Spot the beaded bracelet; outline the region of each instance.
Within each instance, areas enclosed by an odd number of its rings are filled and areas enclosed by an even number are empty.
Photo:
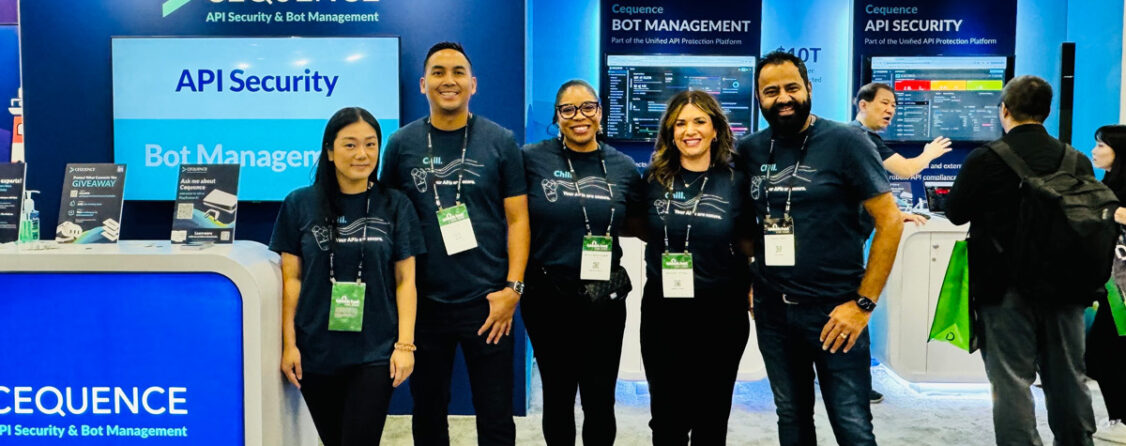
[[[409,352],[413,352],[417,350],[417,348],[414,344],[400,343],[394,343],[394,349],[397,350]]]

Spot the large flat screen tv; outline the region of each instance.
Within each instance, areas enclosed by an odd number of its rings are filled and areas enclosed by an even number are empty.
[[[1004,56],[934,57],[872,57],[866,60],[865,81],[886,83],[894,89],[897,103],[897,113],[889,126],[881,135],[888,142],[928,142],[939,136],[945,136],[955,141],[982,142],[999,138],[1002,132],[998,113],[1002,87],[1012,76],[1012,58]]]
[[[714,96],[724,109],[736,137],[752,131],[756,113],[754,98],[754,70],[756,58],[752,56],[630,55],[607,55],[601,96],[606,121],[604,129],[607,138],[613,141],[654,141],[659,130],[659,122],[668,100],[677,93],[690,89],[706,91]]]
[[[241,164],[239,200],[281,200],[293,189],[310,184],[327,120],[341,107],[358,106],[369,110],[380,123],[384,140],[400,125],[399,41],[397,37],[266,38],[222,37],[184,38],[176,37],[116,37],[112,39],[114,161],[129,165],[124,198],[134,200],[172,200],[175,196],[179,164]]]

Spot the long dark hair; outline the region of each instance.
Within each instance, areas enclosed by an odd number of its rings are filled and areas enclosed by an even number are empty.
[[[681,170],[679,149],[675,145],[674,136],[676,119],[685,105],[692,104],[708,115],[716,132],[716,141],[711,147],[711,163],[708,167],[725,166],[731,169],[734,153],[734,137],[722,108],[716,100],[708,92],[697,90],[687,90],[677,94],[670,99],[660,122],[660,129],[654,152],[651,157],[649,180],[657,180],[664,188],[669,188],[675,177]]]
[[[1106,185],[1120,197],[1120,199],[1126,197],[1126,125],[1107,125],[1096,130],[1095,135],[1096,141],[1102,142],[1112,149],[1114,153],[1114,160],[1102,181]]]
[[[380,125],[370,112],[362,108],[356,107],[347,107],[336,112],[327,122],[322,141],[321,152],[315,169],[314,186],[320,199],[323,214],[330,225],[335,225],[338,217],[342,214],[341,202],[341,193],[333,162],[329,160],[328,155],[333,149],[335,140],[339,131],[346,126],[359,122],[364,122],[368,124],[375,130],[377,137],[380,141],[380,150],[382,150],[382,133]],[[367,180],[373,184],[373,192],[378,193],[382,187],[377,178],[379,167],[379,156],[375,160],[375,167]]]

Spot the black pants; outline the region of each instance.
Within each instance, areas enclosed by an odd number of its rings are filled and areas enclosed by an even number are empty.
[[[690,437],[693,446],[725,444],[734,386],[740,361],[749,338],[749,315],[747,311],[747,289],[698,293],[694,299],[662,298],[659,281],[649,281],[642,304],[641,345],[644,366],[651,398],[651,427],[654,446],[687,445]]]
[[[336,375],[322,375],[305,372],[301,381],[301,393],[309,409],[319,436],[325,446],[379,445],[393,389],[388,365],[374,365],[352,368]]]
[[[993,414],[996,443],[1000,446],[1040,446],[1041,440],[1037,428],[1034,399],[1030,388],[1038,371],[1043,385],[1050,427],[1057,445],[1091,445],[1095,426],[1090,394],[1084,381],[1085,369],[1083,360],[1085,347],[1083,316],[1084,307],[1077,305],[1050,305],[1024,297],[1013,289],[1008,289],[998,304],[981,306],[978,310],[981,328],[982,356],[993,393]]]
[[[574,445],[576,440],[575,404],[576,392],[580,392],[584,419],[582,432],[583,444],[588,446],[613,445],[616,434],[616,423],[614,411],[616,384],[621,354],[626,312],[625,298],[614,301],[595,303],[575,295],[561,295],[546,282],[541,272],[529,271],[526,295],[521,300],[521,310],[542,378],[544,409],[542,424],[544,438],[548,446]]]
[[[1118,335],[1106,297],[1099,300],[1100,305],[1086,343],[1086,363],[1089,376],[1098,382],[1110,419],[1115,420],[1126,420],[1126,381],[1122,380],[1121,372],[1126,369],[1126,337]]]
[[[483,299],[466,304],[442,304],[420,298],[416,334],[415,371],[412,376],[410,386],[414,404],[412,423],[413,439],[416,446],[449,446],[448,413],[452,370],[457,346],[461,346],[468,370],[474,408],[479,445],[513,445],[515,441],[515,427],[513,419],[513,336],[502,336],[500,344],[486,344],[487,333],[483,335],[476,334],[489,314],[488,300]]]

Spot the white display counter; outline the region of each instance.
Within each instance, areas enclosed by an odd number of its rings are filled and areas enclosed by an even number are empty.
[[[191,333],[191,327],[205,327],[215,322],[187,311],[180,314],[155,313],[165,322],[148,321],[150,330],[131,335],[158,348],[138,352],[121,345],[110,345],[100,362],[73,365],[85,369],[79,373],[59,370],[59,386],[113,386],[114,391],[124,387],[125,401],[129,402],[129,388],[145,390],[144,403],[164,401],[170,410],[175,403],[148,394],[146,386],[175,385],[179,378],[193,386],[180,391],[187,402],[180,402],[184,417],[169,416],[172,410],[137,411],[117,406],[111,413],[95,419],[94,413],[70,413],[63,416],[34,413],[22,418],[14,413],[0,417],[0,424],[48,422],[64,426],[83,422],[92,426],[109,425],[113,432],[123,433],[122,426],[185,424],[185,436],[203,445],[209,428],[227,429],[213,424],[235,425],[233,437],[239,437],[238,423],[228,419],[209,419],[208,407],[231,407],[231,413],[243,412],[242,432],[245,445],[317,445],[316,433],[298,390],[285,381],[279,370],[281,337],[281,281],[278,255],[259,243],[244,241],[198,249],[171,246],[169,242],[125,241],[117,244],[87,245],[59,245],[52,242],[40,242],[47,249],[33,250],[12,244],[0,245],[0,288],[0,311],[35,308],[35,297],[21,290],[44,290],[46,295],[88,294],[88,298],[76,300],[83,308],[65,314],[77,314],[83,327],[75,331],[91,339],[100,339],[103,326],[107,333],[130,321],[98,323],[114,320],[113,309],[147,305],[149,301],[166,301],[179,308],[191,308],[194,302],[221,302],[231,316],[222,320],[223,332],[235,333],[234,339],[213,339],[207,332]],[[187,365],[166,371],[207,377],[213,370],[227,370],[234,384],[215,390],[189,378],[165,376],[159,368],[120,384],[100,375],[98,367],[113,368],[108,377],[132,373],[131,363],[143,368],[147,362],[171,361],[185,361]],[[42,327],[44,345],[31,345],[41,338],[18,333],[16,338],[0,336],[0,351],[16,352],[17,358],[35,356],[39,350],[73,349],[74,335],[58,338],[65,347],[50,338],[60,327]],[[191,351],[192,338],[198,338],[205,352],[231,349],[233,364],[217,364],[180,357]],[[35,385],[40,376],[25,376],[8,361],[0,362],[0,382],[0,386]],[[97,290],[85,283],[65,283],[68,278],[86,277],[91,283],[120,278],[117,290]],[[123,306],[111,307],[109,302],[130,294],[132,285],[158,287],[156,295],[122,298]],[[218,283],[218,289],[231,289],[227,296],[194,294],[192,283]],[[47,371],[70,367],[65,357],[84,355],[83,351],[61,352],[60,363]],[[0,388],[0,408],[21,404],[15,399]],[[112,393],[107,409],[120,400]],[[161,281],[186,284],[182,286],[164,286]],[[112,445],[124,441],[102,438]],[[184,388],[170,386],[161,393]],[[162,324],[170,327],[168,332],[161,331]],[[198,318],[190,321],[176,320],[187,317]],[[237,325],[241,311],[241,330]]]
[[[965,240],[969,225],[955,226],[944,218],[936,216],[921,228],[909,223],[905,224],[896,259],[887,284],[871,321],[873,355],[902,378],[913,383],[988,383],[980,353],[969,354],[946,342],[928,341],[939,293],[954,244],[957,240]]]

